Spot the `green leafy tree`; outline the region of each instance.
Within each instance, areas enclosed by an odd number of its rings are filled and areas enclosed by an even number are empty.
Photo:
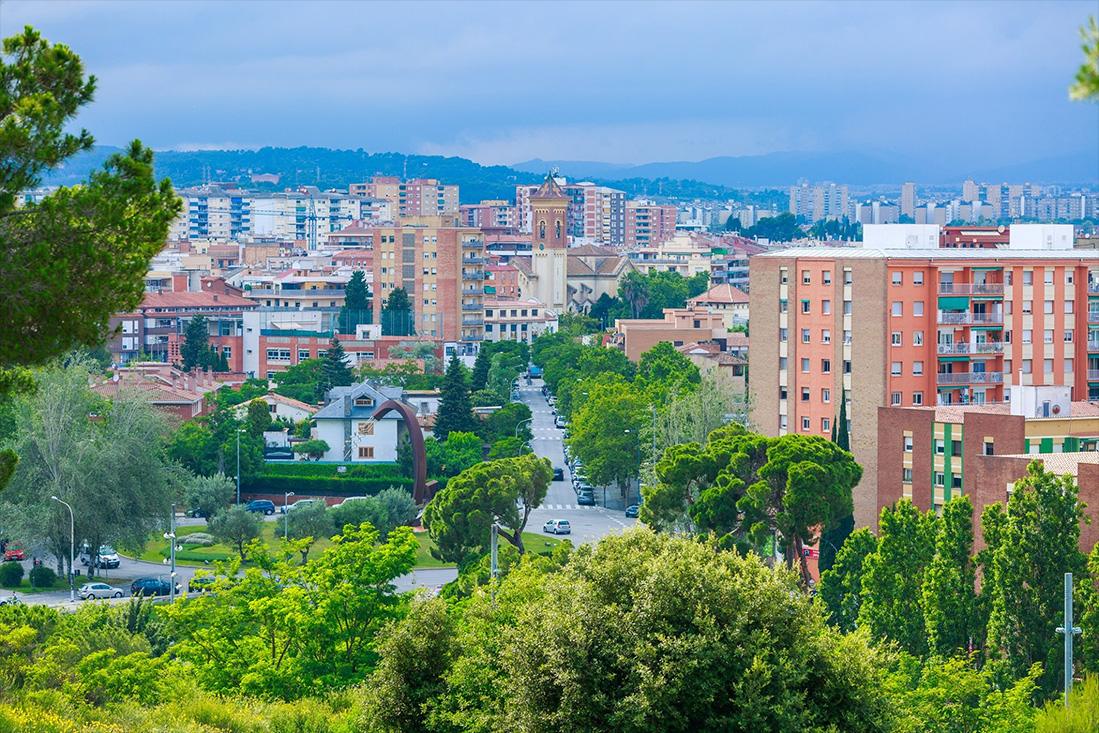
[[[255,437],[262,437],[263,433],[270,428],[272,420],[271,419],[270,407],[267,402],[261,399],[256,399],[249,403],[245,421],[248,432]]]
[[[497,353],[492,356],[488,377],[488,389],[500,395],[509,397],[512,391],[512,386],[517,379],[520,373],[526,366],[515,354],[505,353]]]
[[[209,531],[222,543],[236,548],[240,556],[244,557],[245,547],[251,541],[259,538],[263,524],[261,516],[256,513],[246,510],[243,506],[233,506],[227,510],[219,513],[212,517],[208,524]]]
[[[444,381],[441,388],[440,402],[433,433],[437,440],[445,441],[451,431],[474,433],[479,425],[473,416],[466,379],[466,371],[459,361],[456,355],[452,355],[447,367]]]
[[[834,564],[830,569],[822,572],[819,590],[819,595],[830,616],[831,622],[846,634],[855,631],[862,601],[862,583],[866,568],[867,559],[877,550],[878,541],[868,528],[860,528],[852,533],[836,555]]]
[[[1083,45],[1084,60],[1077,72],[1075,82],[1069,89],[1071,99],[1085,101],[1099,101],[1099,27],[1094,16],[1089,18],[1088,24],[1080,29]]]
[[[674,389],[689,391],[701,382],[701,375],[698,367],[685,356],[677,351],[670,342],[661,341],[641,355],[637,376],[648,383],[655,401],[663,402],[668,392]]]
[[[319,439],[313,439],[293,445],[292,452],[303,455],[312,460],[319,461],[327,453],[332,449],[326,441]]]
[[[756,239],[765,239],[775,242],[786,242],[803,238],[805,233],[798,224],[795,216],[787,211],[775,216],[762,219],[755,225],[743,231],[742,235]]]
[[[320,384],[324,386],[322,391],[326,392],[335,386],[350,386],[354,380],[352,368],[346,363],[346,354],[338,338],[333,337],[327,350],[322,364]]]
[[[858,624],[867,629],[873,638],[892,640],[908,653],[921,658],[929,652],[922,592],[925,575],[935,553],[935,516],[932,511],[922,515],[910,501],[904,498],[892,508],[883,508],[879,521],[879,538],[877,551],[867,557],[862,582]]]
[[[603,384],[591,383],[588,396],[580,409],[575,412],[570,427],[569,445],[583,462],[589,478],[594,485],[619,484],[624,498],[631,479],[639,475],[641,427],[648,404],[619,377],[617,381]]]
[[[235,486],[233,480],[223,474],[216,474],[211,476],[196,476],[185,483],[184,502],[188,508],[196,511],[199,516],[211,518],[227,507],[234,496]]]
[[[1016,679],[1026,674],[1033,663],[1041,663],[1044,669],[1038,684],[1046,694],[1052,693],[1063,676],[1062,639],[1050,633],[1051,619],[1057,619],[1063,608],[1063,578],[1066,571],[1082,577],[1086,571],[1086,560],[1078,548],[1080,525],[1084,515],[1072,477],[1055,475],[1044,470],[1040,462],[1032,461],[1025,476],[1015,482],[992,558],[993,572],[981,590],[991,601],[987,646],[988,654],[1004,679]]]
[[[692,298],[696,297],[706,292],[710,286],[710,272],[705,270],[697,273],[693,276],[686,278],[688,289],[687,297]]]
[[[339,314],[339,332],[343,334],[354,335],[358,324],[368,324],[372,322],[372,307],[364,272],[360,271],[354,271],[345,287],[345,298]]]
[[[297,546],[301,554],[301,561],[303,565],[307,563],[310,550],[317,541],[329,538],[333,533],[333,517],[324,501],[317,501],[295,508],[289,512],[286,518],[286,532],[291,539],[299,541]]]
[[[180,346],[181,364],[181,370],[188,371],[200,367],[207,358],[207,354],[210,347],[208,341],[208,327],[205,317],[200,314],[191,318],[184,330],[183,341]]]
[[[972,524],[972,507],[967,496],[962,495],[954,498],[944,504],[941,517],[937,522],[936,553],[926,572],[922,593],[922,603],[931,653],[945,658],[960,652],[983,646],[984,625],[976,597],[976,570],[971,556],[973,539]]]
[[[491,366],[493,352],[490,343],[483,344],[476,357],[472,371],[470,383],[470,388],[473,393],[487,388],[488,384],[489,370]]]
[[[492,445],[488,455],[488,460],[496,460],[502,458],[509,458],[516,457],[530,450],[525,441],[517,437],[509,436],[495,441]]]
[[[423,362],[423,377],[428,378],[434,376],[438,360],[435,354],[436,344],[433,340],[426,341],[406,341],[394,346],[390,347],[389,354],[390,359],[419,360]],[[417,388],[431,388],[429,387],[414,387],[410,385],[405,386],[410,389]]]
[[[414,311],[405,288],[398,287],[391,291],[381,312],[381,324],[384,335],[410,336],[415,334],[414,321]]]
[[[446,480],[457,475],[481,461],[483,456],[482,441],[476,434],[452,431],[442,443],[437,440],[425,440],[425,447],[429,476],[445,484]]]
[[[531,511],[542,503],[552,479],[552,468],[549,460],[529,454],[520,457],[503,459],[475,465],[449,481],[446,486],[425,508],[423,522],[436,546],[431,552],[442,561],[464,564],[484,553],[488,548],[490,529],[495,522],[500,528],[500,535],[517,548],[521,555],[525,552],[522,536]]]
[[[490,444],[508,437],[518,437],[526,442],[533,438],[529,422],[533,416],[530,409],[525,403],[510,403],[489,414],[485,419],[479,434],[483,441]]]
[[[399,527],[404,526],[416,518],[419,510],[409,490],[394,487],[390,487],[379,492],[374,498],[385,511],[385,522],[375,525],[382,541],[386,540],[391,531]]]
[[[325,359],[307,359],[278,373],[275,378],[277,385],[273,391],[277,394],[311,404],[316,404],[324,400],[324,393],[327,388],[324,373]]]

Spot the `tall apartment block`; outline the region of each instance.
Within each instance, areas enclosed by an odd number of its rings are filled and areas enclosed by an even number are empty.
[[[352,194],[384,199],[391,203],[393,215],[397,217],[420,216],[446,216],[457,215],[459,208],[459,187],[455,185],[445,185],[434,179],[413,179],[403,182],[397,177],[376,176],[369,181],[351,184],[348,191]]]
[[[673,205],[661,205],[646,201],[625,201],[625,222],[624,245],[629,248],[650,246],[665,241],[675,236],[677,217],[677,208]]]
[[[484,236],[480,229],[457,226],[456,217],[407,217],[397,226],[383,226],[375,229],[373,264],[373,306],[376,323],[381,323],[381,310],[392,291],[398,287],[405,288],[414,310],[414,326],[418,335],[471,344],[484,339]]]
[[[252,201],[251,194],[240,190],[227,190],[212,185],[178,191],[184,205],[181,215],[171,224],[169,238],[175,240],[202,239],[228,240],[250,235],[252,231],[252,221],[251,217]]]
[[[557,177],[554,182],[570,200],[567,211],[567,234],[574,239],[583,239],[595,244],[620,246],[626,243],[626,194],[622,191],[586,182],[567,184]],[[521,185],[516,187],[516,205],[519,210],[521,228],[528,233],[532,231],[531,196],[539,189],[540,185]]]
[[[1005,402],[1016,385],[1065,385],[1073,400],[1099,399],[1099,253],[1080,250],[902,249],[785,249],[754,256],[750,262],[753,345],[749,355],[753,392],[753,421],[766,435],[797,434],[829,436],[842,399],[847,398],[852,450],[865,471],[855,495],[855,517],[859,526],[874,525],[877,511],[878,407]]]
[[[915,182],[906,182],[902,187],[900,201],[900,216],[914,217],[917,203],[916,186]]]
[[[808,221],[817,221],[823,219],[838,219],[848,215],[850,204],[848,187],[829,182],[811,187],[806,181],[790,188],[790,213],[803,217]]]

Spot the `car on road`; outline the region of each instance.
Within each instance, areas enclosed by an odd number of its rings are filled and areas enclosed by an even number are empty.
[[[553,478],[552,480],[556,481],[560,481],[564,480],[564,473],[562,468],[558,467],[554,467],[553,472]]]
[[[561,415],[557,415],[554,422],[555,428],[560,429],[565,429],[567,425],[564,419]]]
[[[582,493],[578,496],[577,503],[579,505],[585,505],[590,506],[595,505],[596,502],[592,493]]]
[[[365,496],[351,496],[345,498],[338,504],[333,507],[334,508],[341,506],[350,502],[353,503],[357,501],[361,501],[370,498]]]
[[[319,503],[325,503],[321,500],[317,499],[301,499],[287,506],[283,506],[280,511],[283,513],[287,513],[296,509],[308,507],[308,506]]]
[[[171,585],[167,579],[161,576],[157,577],[150,576],[135,579],[132,583],[130,589],[131,595],[152,596],[170,595],[171,590]],[[181,590],[180,586],[177,582],[175,588],[177,593]]]
[[[639,505],[632,505],[627,507],[625,511],[625,517],[630,518],[637,518],[639,515]]]
[[[266,500],[252,500],[245,507],[246,510],[252,512],[262,513],[266,515],[273,515],[275,512],[275,507],[272,501]]]
[[[197,508],[193,508],[185,511],[184,514],[186,517],[193,518],[202,518],[206,516],[201,509]]]
[[[187,589],[189,593],[194,593],[203,592],[209,589],[216,581],[215,577],[211,575],[193,576],[188,583]]]
[[[78,590],[78,595],[81,600],[112,598],[120,598],[124,595],[122,590],[101,582],[94,582],[82,585]]]
[[[561,534],[571,534],[571,527],[568,520],[562,520],[554,519],[546,522],[543,527],[543,532],[556,535]]]
[[[5,562],[10,561],[22,561],[26,558],[22,544],[17,542],[12,542],[7,544],[3,554],[3,559]]]

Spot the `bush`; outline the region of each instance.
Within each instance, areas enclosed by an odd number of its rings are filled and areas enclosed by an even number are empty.
[[[400,470],[398,464],[392,463],[350,464],[294,462],[295,463],[270,463],[263,466],[260,476],[281,476],[355,478],[400,477]],[[338,471],[340,467],[347,469],[342,473]]]
[[[204,547],[209,547],[216,544],[216,539],[208,533],[198,532],[180,536],[179,541],[181,545],[192,545]]]
[[[48,567],[41,565],[31,569],[29,574],[29,578],[32,585],[37,588],[43,588],[52,587],[56,582],[58,577],[55,571]]]
[[[8,587],[16,587],[20,585],[24,574],[24,570],[21,564],[13,561],[0,565],[0,585]]]
[[[349,496],[353,495],[372,496],[389,487],[394,486],[406,489],[410,494],[414,483],[412,479],[397,476],[381,478],[351,478],[274,476],[263,475],[242,478],[242,491],[246,493],[268,493],[281,494],[287,491],[318,496]]]

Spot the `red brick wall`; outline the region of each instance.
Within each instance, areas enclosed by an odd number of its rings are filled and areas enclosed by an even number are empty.
[[[903,497],[904,431],[911,431],[913,435],[912,467],[913,471],[912,494],[913,503],[922,511],[928,511],[932,506],[933,475],[932,477],[934,411],[929,409],[914,409],[878,407],[878,456],[877,477],[878,515],[882,508],[893,505]]]

